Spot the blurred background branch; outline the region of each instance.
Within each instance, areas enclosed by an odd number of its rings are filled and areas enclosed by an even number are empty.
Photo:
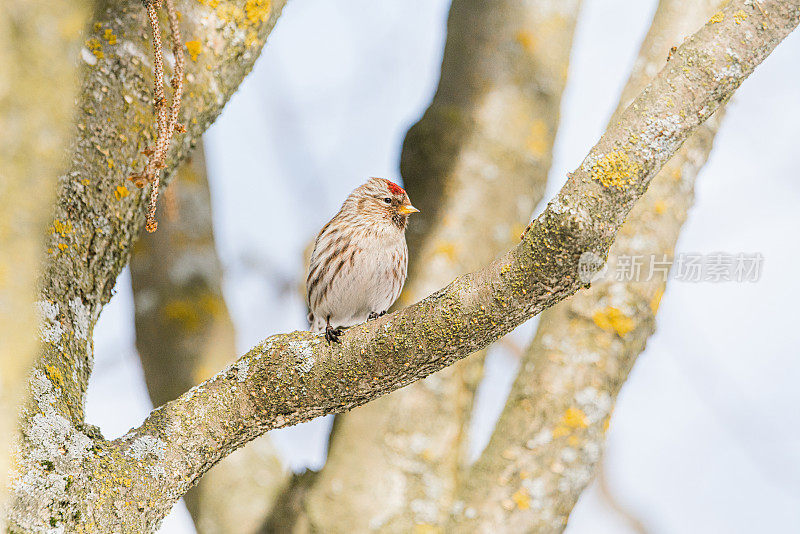
[[[609,256],[609,271],[603,279],[593,282],[591,288],[542,313],[535,338],[528,349],[506,404],[488,446],[472,469],[460,494],[465,506],[458,527],[465,532],[481,531],[502,523],[511,531],[562,531],[570,513],[586,485],[591,481],[596,464],[600,461],[614,401],[633,364],[655,328],[655,316],[666,285],[666,274],[628,280],[615,275],[615,258],[635,255],[670,258],[693,199],[694,183],[707,158],[722,117],[722,109],[702,125],[658,174],[619,232]],[[615,124],[634,96],[638,94],[665,63],[671,48],[700,27],[713,13],[717,0],[661,0],[617,109],[609,124]]]
[[[68,134],[73,128],[73,108],[65,103],[73,102],[78,86],[78,60],[83,31],[92,9],[91,0],[4,0],[0,5],[0,130],[0,198],[3,204],[0,210],[0,510],[5,501],[9,468],[9,449],[16,434],[17,410],[31,365],[37,353],[39,339],[36,333],[35,301],[47,226],[50,221],[57,177],[67,164],[64,151]]]
[[[173,399],[229,364],[236,357],[235,332],[222,292],[222,268],[217,253],[213,231],[211,203],[203,148],[201,143],[178,169],[163,199],[164,206],[158,218],[158,232],[142,234],[133,248],[130,265],[135,309],[136,343],[150,397],[154,406],[159,406]],[[185,495],[185,500],[199,533],[206,534],[252,532],[267,516],[278,490],[283,484],[286,474],[268,437],[262,436],[224,459],[202,478],[199,484]]]

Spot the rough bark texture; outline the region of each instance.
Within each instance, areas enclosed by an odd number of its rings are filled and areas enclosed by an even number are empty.
[[[18,404],[23,396],[27,376],[38,351],[35,310],[37,269],[43,256],[42,248],[55,194],[56,177],[65,167],[64,151],[73,111],[66,103],[71,102],[77,90],[77,69],[81,32],[88,19],[91,3],[87,0],[56,0],[52,1],[4,0],[0,6],[0,142],[0,323],[0,509],[5,501],[11,442],[17,434]]]
[[[118,142],[126,127],[137,129],[136,108],[144,115],[148,91],[139,51],[145,37],[136,37],[133,28],[143,27],[139,6],[116,6],[113,32],[122,36],[115,45],[126,57],[115,54],[91,68],[84,89],[83,128],[74,156],[72,172],[61,178],[56,214],[59,225],[52,242],[69,245],[46,264],[44,296],[55,311],[41,325],[49,345],[33,372],[20,470],[13,489],[16,500],[10,516],[15,530],[44,531],[51,529],[151,532],[172,506],[211,466],[241,445],[271,429],[350,409],[444,368],[502,336],[523,321],[581,289],[578,260],[587,250],[605,258],[620,225],[654,176],[694,130],[714,113],[800,20],[800,0],[752,2],[736,0],[677,50],[672,61],[619,117],[532,226],[521,243],[479,271],[461,277],[416,305],[350,329],[336,346],[306,332],[280,334],[267,339],[212,378],[152,412],[144,423],[117,440],[107,441],[82,424],[82,398],[89,372],[88,334],[129,251],[131,239],[144,221],[142,194],[113,195],[121,176],[108,176],[109,165],[129,168],[139,134]],[[247,44],[250,15],[225,21],[230,12],[216,6],[184,5],[185,35],[202,35],[203,43],[219,45],[202,56],[212,69],[196,69],[185,112],[199,123],[181,140],[184,147],[217,112],[256,54]],[[273,11],[264,23],[254,23],[253,39],[263,38],[277,15]],[[132,109],[111,105],[128,95]],[[202,34],[195,24],[205,16]],[[127,93],[128,82],[139,91]]]
[[[194,385],[208,378],[235,359],[235,331],[222,294],[222,267],[216,251],[212,222],[211,203],[202,144],[198,144],[188,160],[181,165],[164,197],[165,209],[161,212],[157,233],[144,233],[134,246],[130,262],[136,317],[136,343],[151,400],[157,406],[174,399]],[[199,485],[186,493],[185,500],[199,533],[253,532],[265,520],[279,489],[283,485],[286,474],[267,436],[263,436],[226,458],[203,478]]]
[[[89,35],[85,35],[84,65],[69,172],[59,177],[40,295],[42,351],[30,381],[31,400],[24,414],[25,425],[18,477],[14,480],[11,520],[14,530],[39,531],[56,528],[92,530],[147,531],[155,527],[173,503],[159,503],[158,490],[136,499],[127,497],[136,475],[127,471],[125,461],[136,464],[138,452],[124,460],[107,447],[97,431],[83,425],[84,398],[92,361],[91,332],[103,305],[109,300],[117,275],[127,262],[131,246],[144,221],[147,190],[136,190],[125,178],[141,169],[144,157],[139,152],[154,140],[153,82],[149,30],[141,2],[116,3],[91,23]],[[242,4],[225,0],[177,2],[189,57],[181,115],[189,133],[178,135],[170,153],[168,171],[173,168],[198,136],[210,124],[252,66],[283,5],[284,1],[254,0]],[[109,468],[113,461],[121,462],[119,470]]]
[[[464,532],[497,532],[498,524],[507,532],[554,532],[563,530],[576,501],[592,477],[603,448],[605,433],[616,396],[655,326],[655,313],[667,282],[659,271],[648,281],[650,261],[645,262],[640,280],[615,279],[615,258],[623,256],[670,258],[693,198],[694,180],[708,157],[721,117],[721,110],[701,126],[655,178],[643,198],[635,206],[612,246],[607,277],[542,314],[534,341],[528,349],[506,405],[489,445],[473,468],[459,496],[463,504],[454,529]],[[665,63],[671,46],[678,44],[713,14],[717,0],[661,0],[611,125],[615,123],[620,113]]]
[[[412,303],[442,287],[457,276],[480,267],[517,241],[544,192],[558,123],[561,94],[565,85],[573,32],[579,9],[579,1],[456,0],[451,6],[441,78],[435,98],[422,119],[409,132],[404,145],[402,164],[404,183],[415,202],[425,203],[420,217],[415,217],[416,228],[409,236],[412,254],[411,272],[401,302]],[[481,375],[482,359],[478,355],[340,418],[327,461],[308,494],[306,510],[311,528],[324,532],[382,530],[407,531],[415,525],[441,523],[450,508],[462,463],[474,391]]]

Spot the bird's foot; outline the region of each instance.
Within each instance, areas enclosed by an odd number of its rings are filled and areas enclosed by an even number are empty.
[[[369,322],[369,320],[373,320],[386,314],[386,311],[383,311],[379,313],[375,312],[370,312],[367,319]]]
[[[344,330],[340,327],[338,328],[334,328],[329,325],[327,325],[325,332],[325,337],[328,342],[336,343],[340,342],[339,336],[341,336]]]

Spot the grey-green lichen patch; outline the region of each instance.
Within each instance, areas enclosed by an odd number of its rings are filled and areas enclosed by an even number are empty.
[[[64,329],[59,319],[59,307],[57,303],[53,303],[46,301],[40,301],[36,303],[39,321],[39,336],[43,342],[55,344],[59,343],[64,332]]]
[[[74,298],[69,301],[69,306],[72,313],[73,330],[78,339],[85,341],[87,340],[90,326],[90,315],[89,311],[80,298]]]
[[[28,532],[51,532],[53,528],[64,530],[63,521],[71,520],[81,507],[68,492],[74,482],[85,478],[85,461],[90,455],[92,440],[73,426],[56,408],[58,401],[58,392],[51,379],[42,371],[35,369],[30,377],[30,385],[33,405],[28,410],[28,424],[23,430],[23,440],[18,446],[17,458],[19,463],[12,477],[11,486],[13,497],[10,514],[11,524]]]
[[[316,336],[314,337],[304,337],[290,341],[287,346],[295,356],[295,369],[299,372],[304,374],[310,372],[316,363],[315,348],[322,343],[322,336]]]

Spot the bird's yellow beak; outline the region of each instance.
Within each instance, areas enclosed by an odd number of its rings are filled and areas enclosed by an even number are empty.
[[[410,204],[404,204],[400,206],[399,205],[398,212],[401,214],[407,215],[413,213],[421,211],[419,210],[412,205]]]

